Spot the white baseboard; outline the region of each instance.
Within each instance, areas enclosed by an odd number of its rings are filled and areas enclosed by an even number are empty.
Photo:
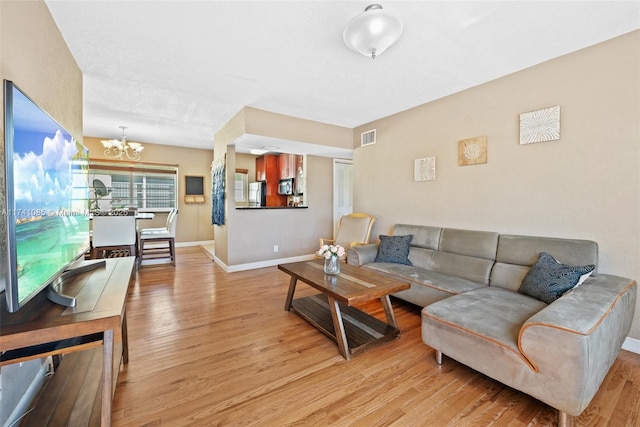
[[[627,337],[624,342],[622,346],[622,349],[638,354],[640,354],[640,340],[628,337]]]
[[[269,267],[285,263],[298,262],[310,260],[315,258],[315,254],[306,255],[286,258],[275,259],[257,262],[228,266],[224,263],[217,257],[213,257],[214,262],[220,266],[224,271],[229,273],[254,269]]]
[[[175,245],[177,247],[186,247],[193,246],[206,245],[210,245],[214,244],[214,240],[209,240],[207,241],[185,242],[176,242]]]

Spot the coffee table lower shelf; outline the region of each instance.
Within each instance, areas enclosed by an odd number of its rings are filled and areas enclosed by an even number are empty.
[[[339,304],[344,326],[345,333],[350,354],[355,354],[375,344],[393,339],[399,335],[398,329],[356,308],[347,306],[343,304]],[[291,309],[337,343],[337,339],[329,305],[326,295],[320,294],[292,300]]]

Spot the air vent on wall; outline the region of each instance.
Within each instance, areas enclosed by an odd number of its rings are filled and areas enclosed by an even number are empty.
[[[376,129],[372,129],[372,130],[361,133],[361,146],[365,146],[373,144],[377,143],[376,142]]]

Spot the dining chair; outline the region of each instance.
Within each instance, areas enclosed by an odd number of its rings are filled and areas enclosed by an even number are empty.
[[[103,258],[106,250],[120,250],[127,249],[129,256],[136,256],[136,220],[134,216],[126,215],[128,216],[94,216],[92,220],[92,247],[91,258]]]
[[[174,208],[169,212],[165,227],[155,228],[145,228],[140,230],[139,235],[138,266],[142,266],[142,261],[147,260],[169,259],[171,264],[175,266],[175,239],[178,211]]]

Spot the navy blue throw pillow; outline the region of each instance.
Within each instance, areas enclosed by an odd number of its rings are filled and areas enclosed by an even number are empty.
[[[413,236],[414,235],[407,235],[391,236],[379,235],[380,243],[377,255],[375,261],[378,262],[385,262],[402,264],[407,265],[412,265],[408,258],[410,246]]]
[[[548,304],[561,297],[564,293],[580,284],[583,276],[591,274],[595,269],[595,265],[577,266],[566,265],[559,262],[551,255],[541,251],[538,261],[529,271],[522,282],[518,292],[535,298]]]

